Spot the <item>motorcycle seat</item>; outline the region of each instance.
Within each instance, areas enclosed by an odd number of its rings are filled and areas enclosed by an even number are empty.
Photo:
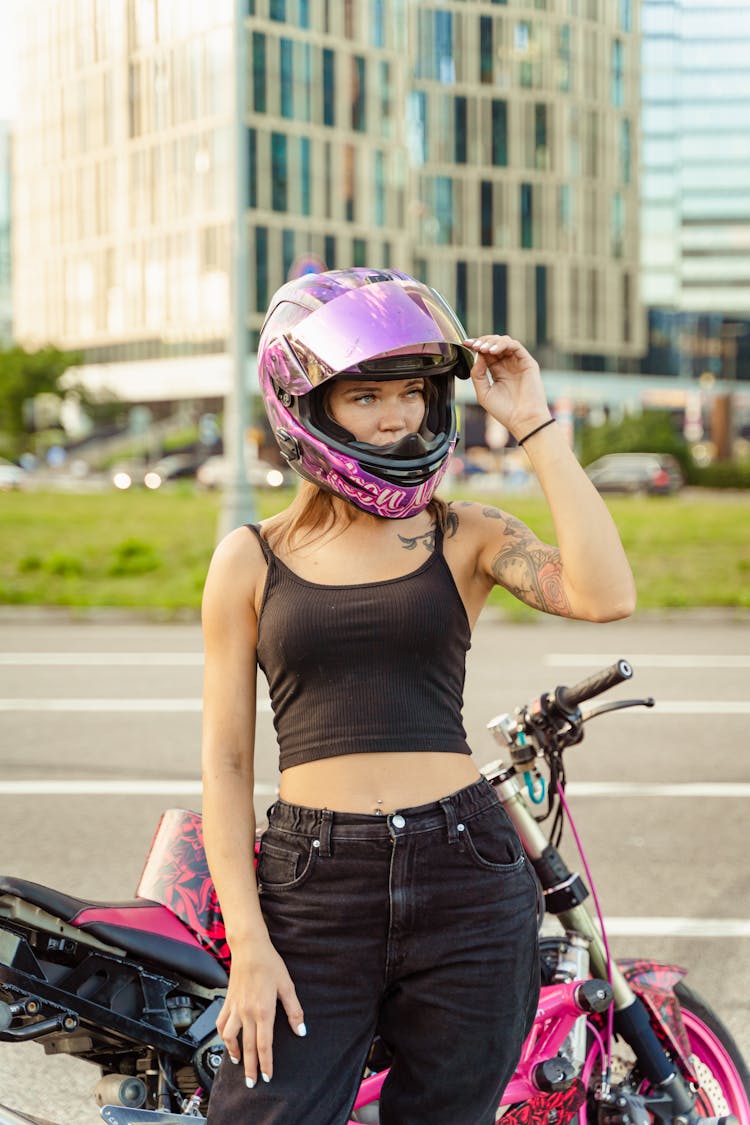
[[[177,972],[207,987],[223,989],[227,986],[227,975],[221,964],[198,941],[192,931],[164,906],[146,899],[138,899],[119,902],[99,902],[78,898],[30,881],[0,875],[0,895],[14,896],[134,956],[171,973]]]

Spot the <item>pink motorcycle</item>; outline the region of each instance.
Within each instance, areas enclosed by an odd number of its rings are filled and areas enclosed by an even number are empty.
[[[647,959],[615,962],[611,957],[593,883],[565,797],[564,751],[583,739],[585,721],[609,711],[654,703],[643,699],[609,701],[582,711],[580,705],[633,675],[623,660],[571,688],[561,687],[488,724],[510,759],[483,768],[519,833],[538,878],[546,914],[560,920],[556,934],[540,938],[542,989],[536,1018],[497,1116],[509,1125],[562,1125],[576,1117],[581,1125],[693,1125],[702,1122],[750,1125],[750,1075],[732,1036],[706,1002],[685,983],[686,970]],[[0,876],[0,1042],[39,1041],[48,1053],[67,1053],[92,1061],[101,1072],[95,1096],[108,1125],[165,1125],[202,1118],[224,1048],[214,1027],[226,990],[229,956],[221,915],[203,851],[201,821],[196,813],[173,808],[162,816],[133,902],[90,903],[24,880]],[[349,1125],[379,1122],[377,1100],[391,1059],[387,1042],[374,1040]],[[557,849],[566,820],[573,829],[594,904],[592,912],[585,903],[590,893],[583,878],[569,869]],[[0,1104],[0,1125],[27,1125],[35,1120]],[[546,834],[541,825],[549,818],[552,829]]]

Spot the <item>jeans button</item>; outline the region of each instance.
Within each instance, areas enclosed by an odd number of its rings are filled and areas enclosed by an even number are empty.
[[[400,814],[395,814],[392,818],[392,823],[394,827],[400,829],[405,827],[406,823],[405,818]]]

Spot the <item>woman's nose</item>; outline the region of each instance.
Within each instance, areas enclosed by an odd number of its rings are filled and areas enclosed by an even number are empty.
[[[401,404],[397,403],[383,405],[384,409],[380,419],[380,429],[388,431],[392,431],[406,428],[406,410]]]

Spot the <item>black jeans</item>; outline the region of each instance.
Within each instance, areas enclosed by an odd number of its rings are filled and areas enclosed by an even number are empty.
[[[394,1054],[380,1100],[380,1125],[492,1125],[503,1090],[512,1074],[535,1013],[539,987],[535,881],[515,831],[490,784],[484,779],[435,803],[383,816],[329,812],[277,802],[269,811],[269,826],[262,837],[258,874],[262,908],[272,942],[285,961],[304,1010],[308,1034],[302,1040],[293,1034],[279,1004],[274,1033],[274,1072],[272,1080],[247,1090],[242,1067],[224,1060],[211,1095],[208,1125],[343,1125],[348,1119],[373,1037],[378,1033]]]

